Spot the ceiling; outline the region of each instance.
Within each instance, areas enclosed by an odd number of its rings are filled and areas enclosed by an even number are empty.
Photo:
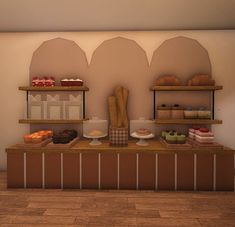
[[[235,29],[235,0],[0,0],[0,31],[4,32],[11,31],[72,31],[127,30],[173,30],[196,29]]]

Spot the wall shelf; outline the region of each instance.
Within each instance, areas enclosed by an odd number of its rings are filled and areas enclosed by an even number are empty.
[[[25,86],[21,86],[17,89],[24,91],[42,91],[40,92],[45,91],[89,91],[89,88],[84,86],[61,86],[45,87],[41,87]]]
[[[223,88],[223,86],[152,86],[150,89],[150,90],[155,91],[209,91],[222,90]]]
[[[89,91],[89,88],[85,86],[61,86],[41,87],[25,86],[21,86],[17,88],[22,91],[26,91],[26,95],[27,111],[27,118],[29,118],[29,109],[28,105],[29,101],[29,96],[30,92],[36,91],[39,92],[53,92],[66,91],[71,92],[76,91],[80,91],[82,92],[83,106],[83,119],[86,119],[85,108],[85,95],[86,91]],[[50,122],[43,120],[45,122],[41,122],[41,119],[39,122],[34,120],[19,120],[19,123],[38,124],[57,124],[57,120],[56,122],[54,119],[52,123],[51,119]],[[65,122],[65,124],[71,124],[69,123],[71,122]],[[72,121],[71,123],[78,123],[80,122],[74,122]],[[61,123],[59,122],[58,122],[59,125]],[[61,124],[63,124],[62,122]]]
[[[207,125],[218,124],[222,124],[222,120],[203,119],[155,119],[155,123],[158,124],[173,124],[190,125]]]
[[[20,119],[19,122],[21,124],[80,124],[87,120],[89,119],[73,120],[41,120],[25,119]]]

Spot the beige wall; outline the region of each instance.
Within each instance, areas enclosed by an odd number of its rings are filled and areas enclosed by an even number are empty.
[[[0,169],[6,169],[6,157],[4,149],[20,140],[23,134],[29,130],[29,125],[18,125],[18,119],[23,117],[25,109],[25,93],[18,91],[18,86],[28,84],[29,69],[31,58],[33,53],[40,45],[43,41],[59,37],[75,41],[85,52],[89,63],[95,49],[105,40],[119,36],[134,40],[144,49],[150,62],[155,49],[160,46],[162,42],[168,39],[179,36],[184,36],[198,40],[208,51],[210,57],[212,68],[212,75],[218,84],[224,85],[224,90],[216,93],[216,118],[220,118],[224,121],[224,125],[214,126],[213,129],[217,137],[217,141],[233,148],[235,148],[234,136],[235,132],[235,124],[233,118],[235,115],[235,106],[234,102],[235,98],[235,69],[234,65],[235,53],[235,31],[203,31],[159,32],[92,32],[81,33],[77,32],[67,33],[0,33],[0,70],[1,80],[0,101],[2,104],[2,108],[0,111],[0,126],[1,130],[0,145]]]

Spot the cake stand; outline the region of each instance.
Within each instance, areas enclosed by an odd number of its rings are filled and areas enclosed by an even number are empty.
[[[150,144],[145,140],[148,139],[154,138],[154,134],[152,133],[148,135],[142,135],[144,136],[139,135],[135,132],[134,132],[130,134],[132,135],[131,136],[135,138],[138,138],[139,140],[136,144],[140,146],[147,146]]]
[[[92,139],[92,140],[89,144],[93,146],[97,145],[101,145],[103,143],[99,141],[99,139],[107,136],[109,134],[105,134],[98,136],[94,136],[86,135],[87,134],[83,135],[85,138]]]

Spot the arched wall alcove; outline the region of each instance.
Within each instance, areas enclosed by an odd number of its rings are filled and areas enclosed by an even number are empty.
[[[85,81],[88,73],[88,64],[85,52],[77,45],[74,41],[61,38],[55,38],[44,42],[37,48],[33,54],[30,67],[30,84],[33,76],[54,76],[56,80],[56,84],[60,86],[60,80],[63,78],[79,77]],[[31,131],[35,131],[43,129],[46,127],[52,128],[57,131],[63,128],[75,128],[78,126],[72,125],[31,125]],[[61,95],[61,99],[64,100],[68,99],[68,92],[56,92]],[[43,93],[41,97],[45,101],[46,94],[48,93]],[[37,94],[37,92],[33,92],[31,93]]]
[[[177,76],[181,80],[183,85],[186,85],[188,80],[193,76],[199,74],[206,74],[211,76],[211,64],[208,52],[197,40],[185,37],[180,36],[178,37],[172,38],[165,41],[154,51],[150,66],[150,73],[153,80],[152,82],[153,84],[157,77],[164,75],[172,75]],[[184,107],[190,107],[195,108],[204,107],[211,108],[211,99],[210,92],[157,92],[157,105],[165,104],[170,105],[178,104]],[[161,125],[158,130],[160,130],[164,128],[171,129],[174,128],[172,126],[163,126]],[[178,126],[174,126],[175,129],[179,128]],[[186,131],[187,127],[184,127]],[[181,125],[181,130],[183,127]]]
[[[56,38],[43,42],[39,47],[33,54],[30,66],[30,82],[32,77],[36,75],[54,75],[58,82],[61,78],[71,76],[78,76],[85,80],[87,73],[88,64],[85,52],[73,41],[61,38]]]
[[[107,97],[112,94],[115,86],[120,85],[128,88],[130,92],[128,107],[129,119],[135,119],[141,117],[149,117],[151,113],[151,94],[149,91],[149,86],[151,83],[152,78],[149,77],[149,66],[146,54],[145,52],[135,41],[121,37],[117,37],[103,42],[94,52],[91,61],[89,69],[88,83],[90,88],[90,91],[88,95],[88,102],[89,107],[88,112],[97,116],[106,118],[108,117],[107,106]]]

